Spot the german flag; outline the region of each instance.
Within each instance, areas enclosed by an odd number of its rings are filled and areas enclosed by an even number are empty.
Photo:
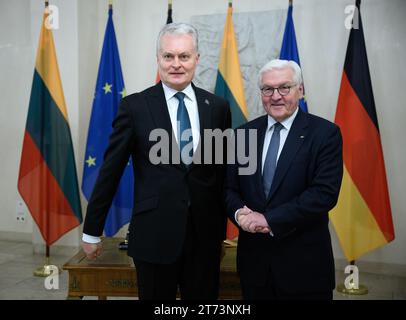
[[[220,55],[218,70],[215,88],[215,94],[224,98],[229,101],[232,115],[232,125],[234,129],[247,121],[248,115],[244,91],[243,81],[240,66],[238,52],[238,48],[233,25],[232,14],[233,10],[231,1],[229,3]],[[238,230],[236,226],[228,220],[227,227],[227,239],[232,240],[238,236]]]
[[[355,14],[359,14],[357,27],[356,23],[351,29],[336,112],[335,123],[340,126],[343,138],[344,177],[337,206],[331,212],[330,217],[334,226],[346,258],[350,261],[355,260],[364,254],[388,243],[394,239],[394,232],[380,135],[371,83],[360,11],[360,1],[357,0]]]
[[[18,189],[41,233],[48,247],[59,239],[62,235],[79,225],[82,221],[82,217],[75,161],[68,118],[51,30],[45,27],[45,22],[48,14],[46,9],[42,24],[30,99],[19,172]]]

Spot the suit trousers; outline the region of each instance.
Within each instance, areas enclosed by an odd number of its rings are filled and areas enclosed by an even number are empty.
[[[261,286],[244,283],[244,279],[241,279],[241,286],[243,298],[245,300],[333,300],[333,295],[332,290],[324,292],[305,292],[295,293],[287,292],[278,286],[276,281],[273,280],[273,276],[271,272],[269,272],[265,284]]]
[[[211,252],[209,259],[204,253],[205,250],[201,250],[200,246],[196,238],[192,218],[192,214],[189,212],[187,223],[185,239],[181,254],[175,262],[170,264],[158,264],[141,261],[134,259],[134,263],[136,267],[139,297],[140,300],[175,300],[179,287],[180,295],[182,300],[215,300],[218,298],[220,265],[220,257],[221,243],[219,243],[219,252]]]

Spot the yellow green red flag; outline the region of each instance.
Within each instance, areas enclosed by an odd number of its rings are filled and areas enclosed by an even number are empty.
[[[18,183],[18,189],[42,235],[47,245],[51,245],[64,234],[79,225],[82,221],[82,217],[79,194],[75,161],[67,111],[57,61],[52,33],[51,29],[46,29],[45,22],[48,14],[46,9],[43,19],[34,73],[20,165]]]
[[[243,80],[241,72],[238,51],[238,47],[233,24],[232,15],[233,9],[230,1],[228,8],[221,49],[216,82],[215,89],[215,94],[224,98],[229,101],[232,115],[232,125],[234,129],[246,122],[248,118],[248,114],[245,97],[244,90]],[[238,228],[228,219],[227,228],[227,239],[232,240],[238,236]]]

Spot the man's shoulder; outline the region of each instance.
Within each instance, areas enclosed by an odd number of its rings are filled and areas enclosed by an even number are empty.
[[[311,127],[319,127],[329,129],[337,129],[338,127],[336,124],[329,120],[325,118],[318,116],[314,114],[308,113],[304,113],[308,120]]]
[[[210,103],[212,101],[216,103],[217,104],[223,105],[228,104],[228,101],[222,97],[212,93],[205,89],[198,87],[194,86],[194,90],[197,98],[200,98],[207,99],[207,102],[205,100],[206,104],[208,102]]]
[[[126,105],[130,108],[133,109],[135,106],[137,109],[141,106],[146,105],[148,96],[159,96],[159,91],[160,89],[158,85],[154,85],[139,92],[132,93],[124,97],[121,104],[124,106]],[[162,96],[164,96],[163,93],[162,86],[161,88],[162,92]]]
[[[202,95],[212,97],[216,97],[220,98],[221,97],[217,96],[205,89],[197,86],[192,83],[192,86],[194,90],[196,95]]]
[[[236,128],[239,129],[258,129],[264,125],[266,123],[267,119],[267,115],[265,114],[247,122]]]
[[[153,85],[141,91],[132,93],[126,96],[124,99],[129,100],[137,99],[150,95],[157,95],[155,94],[159,93],[159,89],[160,89],[158,85]]]

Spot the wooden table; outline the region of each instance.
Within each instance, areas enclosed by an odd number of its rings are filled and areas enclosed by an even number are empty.
[[[103,241],[103,249],[102,254],[97,260],[91,261],[86,258],[84,252],[81,250],[66,263],[64,264],[63,269],[68,271],[69,275],[69,280],[68,299],[82,298],[84,296],[98,296],[99,299],[105,299],[109,296],[134,297],[138,296],[136,273],[132,258],[128,257],[126,250],[118,250],[118,243],[124,240],[120,238],[105,238]],[[222,260],[221,266],[220,283],[220,299],[241,299],[241,294],[239,282],[239,278],[236,272],[235,261],[236,247],[225,246],[225,255]]]

